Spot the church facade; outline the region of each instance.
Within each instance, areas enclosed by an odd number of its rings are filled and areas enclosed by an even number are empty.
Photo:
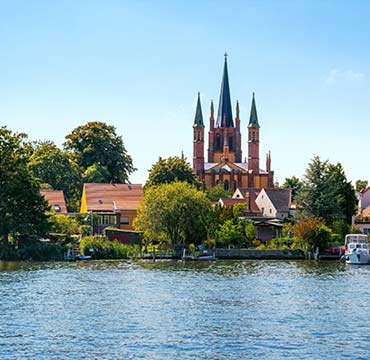
[[[259,146],[260,142],[260,128],[258,120],[254,92],[252,100],[249,122],[246,128],[248,136],[247,141],[248,154],[244,161],[242,155],[242,145],[241,122],[238,102],[236,102],[235,117],[233,119],[228,75],[227,58],[226,53],[217,115],[215,118],[213,101],[211,100],[208,138],[207,163],[205,159],[205,129],[199,92],[193,128],[193,169],[199,181],[204,183],[207,188],[222,184],[225,190],[234,191],[238,188],[253,188],[257,189],[274,187],[273,172],[271,168],[271,156],[270,151],[266,156],[266,166],[264,170],[260,168]]]

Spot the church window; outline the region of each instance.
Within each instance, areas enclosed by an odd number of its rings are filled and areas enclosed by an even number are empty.
[[[252,140],[255,141],[256,140],[255,137],[255,132],[253,132],[252,135]]]
[[[216,149],[217,151],[221,151],[222,150],[221,143],[221,136],[218,134],[216,137]]]
[[[224,189],[225,191],[229,190],[229,186],[230,188],[229,183],[229,182],[230,181],[226,180],[224,182]]]
[[[229,137],[229,150],[232,151],[233,151],[233,137]]]
[[[199,130],[198,133],[198,139],[196,140],[200,141],[201,139],[201,135]]]

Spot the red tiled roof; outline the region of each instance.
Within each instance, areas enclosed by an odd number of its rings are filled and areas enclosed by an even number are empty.
[[[255,202],[259,192],[255,191],[255,189],[251,188],[249,192],[250,204],[250,205],[246,210],[247,212],[251,213],[260,213],[261,211]],[[228,207],[238,203],[244,204],[248,204],[248,197],[243,198],[245,199],[235,198],[223,198],[221,199],[224,205],[224,206]],[[248,191],[244,192],[243,193],[244,196]],[[245,190],[247,189],[242,189]]]
[[[67,213],[67,209],[63,191],[59,190],[41,190],[40,192],[41,194],[45,199],[46,200],[54,213],[60,213],[65,214]]]
[[[87,211],[105,211],[128,210],[137,210],[143,197],[143,189],[141,184],[121,184],[99,183],[85,183],[84,188],[86,199]]]

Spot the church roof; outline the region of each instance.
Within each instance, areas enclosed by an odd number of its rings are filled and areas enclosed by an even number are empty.
[[[229,83],[228,77],[227,60],[227,54],[225,54],[224,70],[223,75],[220,94],[218,113],[216,123],[216,127],[234,127],[233,120],[231,102]]]
[[[194,122],[194,127],[204,127],[202,111],[201,106],[200,98],[200,94],[198,91],[198,97],[197,101],[196,112]]]
[[[255,94],[253,93],[252,105],[251,106],[250,118],[248,126],[248,128],[260,128],[258,121],[257,111],[256,109],[255,98]]]

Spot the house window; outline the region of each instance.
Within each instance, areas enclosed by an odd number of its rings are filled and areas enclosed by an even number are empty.
[[[116,225],[117,223],[117,216],[115,215],[104,214],[100,214],[98,218],[98,225]]]
[[[272,209],[270,207],[270,214],[272,214]]]
[[[120,224],[123,225],[129,225],[130,223],[130,218],[127,216],[122,216],[121,214],[120,219]]]
[[[60,208],[59,204],[54,204],[53,207],[55,213],[60,213],[61,211],[61,206]]]
[[[365,228],[364,227],[363,232],[365,235],[369,235],[370,233],[370,228]]]

